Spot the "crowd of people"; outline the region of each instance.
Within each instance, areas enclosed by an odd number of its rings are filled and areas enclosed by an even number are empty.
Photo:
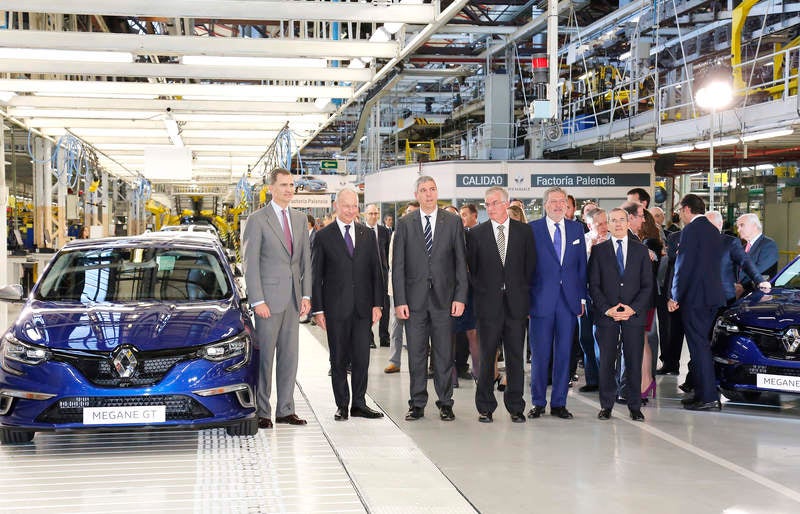
[[[754,288],[769,290],[769,277],[777,271],[777,243],[763,234],[759,217],[748,213],[737,219],[738,238],[723,229],[723,217],[716,211],[706,212],[702,198],[688,193],[666,227],[666,212],[652,205],[646,189],[633,188],[623,205],[607,210],[587,201],[578,220],[576,200],[559,186],[548,189],[543,196],[544,217],[527,223],[523,205],[501,187],[488,187],[483,198],[488,220],[480,224],[475,204],[440,208],[435,178],[421,175],[415,182],[414,196],[395,225],[390,215],[382,220],[377,205],[368,205],[360,222],[357,191],[346,188],[337,193],[335,215],[322,222],[288,207],[294,193],[290,171],[276,168],[270,176],[271,202],[250,216],[243,237],[245,276],[261,361],[257,400],[259,427],[272,428],[270,397],[274,367],[277,387],[276,423],[305,424],[294,412],[293,397],[298,351],[298,317],[308,317],[327,333],[336,421],[384,416],[365,404],[370,347],[376,347],[372,326],[377,325],[379,345],[391,347],[386,374],[399,373],[405,339],[410,380],[407,422],[423,418],[428,401],[428,378],[433,380],[439,419],[453,421],[453,390],[463,378],[475,380],[475,404],[479,422],[490,423],[498,406],[495,388],[503,392],[503,403],[513,422],[520,423],[545,415],[550,385],[549,414],[564,420],[573,417],[566,404],[569,390],[576,383],[578,362],[583,361],[585,384],[578,389],[582,393],[598,392],[601,406],[597,419],[608,420],[616,403],[627,405],[631,420],[645,421],[641,406],[656,395],[656,374],[678,374],[684,336],[690,353],[684,408],[706,412],[720,409],[709,342],[716,313]],[[531,362],[530,407],[526,414],[524,362]],[[506,371],[500,374],[498,360],[503,359]]]

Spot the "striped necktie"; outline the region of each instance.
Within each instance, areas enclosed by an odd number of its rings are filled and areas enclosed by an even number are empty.
[[[432,252],[432,231],[430,221],[430,215],[425,215],[426,223],[424,229],[424,234],[426,250],[429,257]]]

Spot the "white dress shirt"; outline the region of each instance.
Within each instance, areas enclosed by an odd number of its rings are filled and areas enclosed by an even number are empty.
[[[628,235],[620,239],[613,236],[611,237],[613,246],[613,250],[616,257],[616,253],[618,246],[617,241],[622,241],[623,257],[624,268],[627,264],[628,242]]]
[[[567,239],[565,225],[565,220],[563,219],[559,222],[559,226],[561,234],[561,253],[559,257],[559,262],[563,264],[563,260],[567,243]],[[555,241],[554,240],[555,230],[555,223],[557,223],[548,217],[545,217],[548,231],[550,236],[551,242]]]
[[[285,209],[281,208],[278,204],[271,200],[270,204],[275,212],[276,216],[277,216],[282,229],[284,229],[284,225],[282,211],[286,210],[287,221],[289,222],[289,231],[292,236],[293,241],[294,240],[293,233],[291,225],[291,215],[289,211],[289,206]]]
[[[348,224],[344,224],[337,216],[336,221],[343,239],[345,239],[345,232],[346,234],[345,225],[349,225],[350,229],[349,231],[351,239],[352,238],[354,249],[356,245],[355,224],[355,219]]]
[[[427,214],[420,209],[420,216],[423,232],[424,233],[427,220],[426,221],[426,216],[430,216],[431,234],[432,240],[435,239],[435,232],[436,220],[438,211],[437,207],[431,214]]]

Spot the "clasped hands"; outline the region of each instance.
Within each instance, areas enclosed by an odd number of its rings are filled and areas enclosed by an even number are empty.
[[[618,305],[613,306],[606,311],[605,314],[613,319],[613,320],[618,322],[622,321],[626,321],[636,314],[634,310],[630,306],[620,303],[616,304]],[[623,310],[618,310],[621,308]]]
[[[408,305],[399,305],[395,307],[395,313],[397,318],[404,320],[409,319],[410,311]],[[458,317],[462,315],[466,306],[463,302],[453,301],[451,305],[451,310],[450,314],[454,317]]]

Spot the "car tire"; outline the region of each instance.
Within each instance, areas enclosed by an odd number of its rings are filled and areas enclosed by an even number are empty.
[[[257,434],[259,430],[258,423],[258,418],[252,418],[226,427],[226,433],[230,436],[252,436]]]
[[[2,428],[0,431],[0,444],[18,444],[31,442],[36,432],[27,430],[15,430],[7,428]]]

